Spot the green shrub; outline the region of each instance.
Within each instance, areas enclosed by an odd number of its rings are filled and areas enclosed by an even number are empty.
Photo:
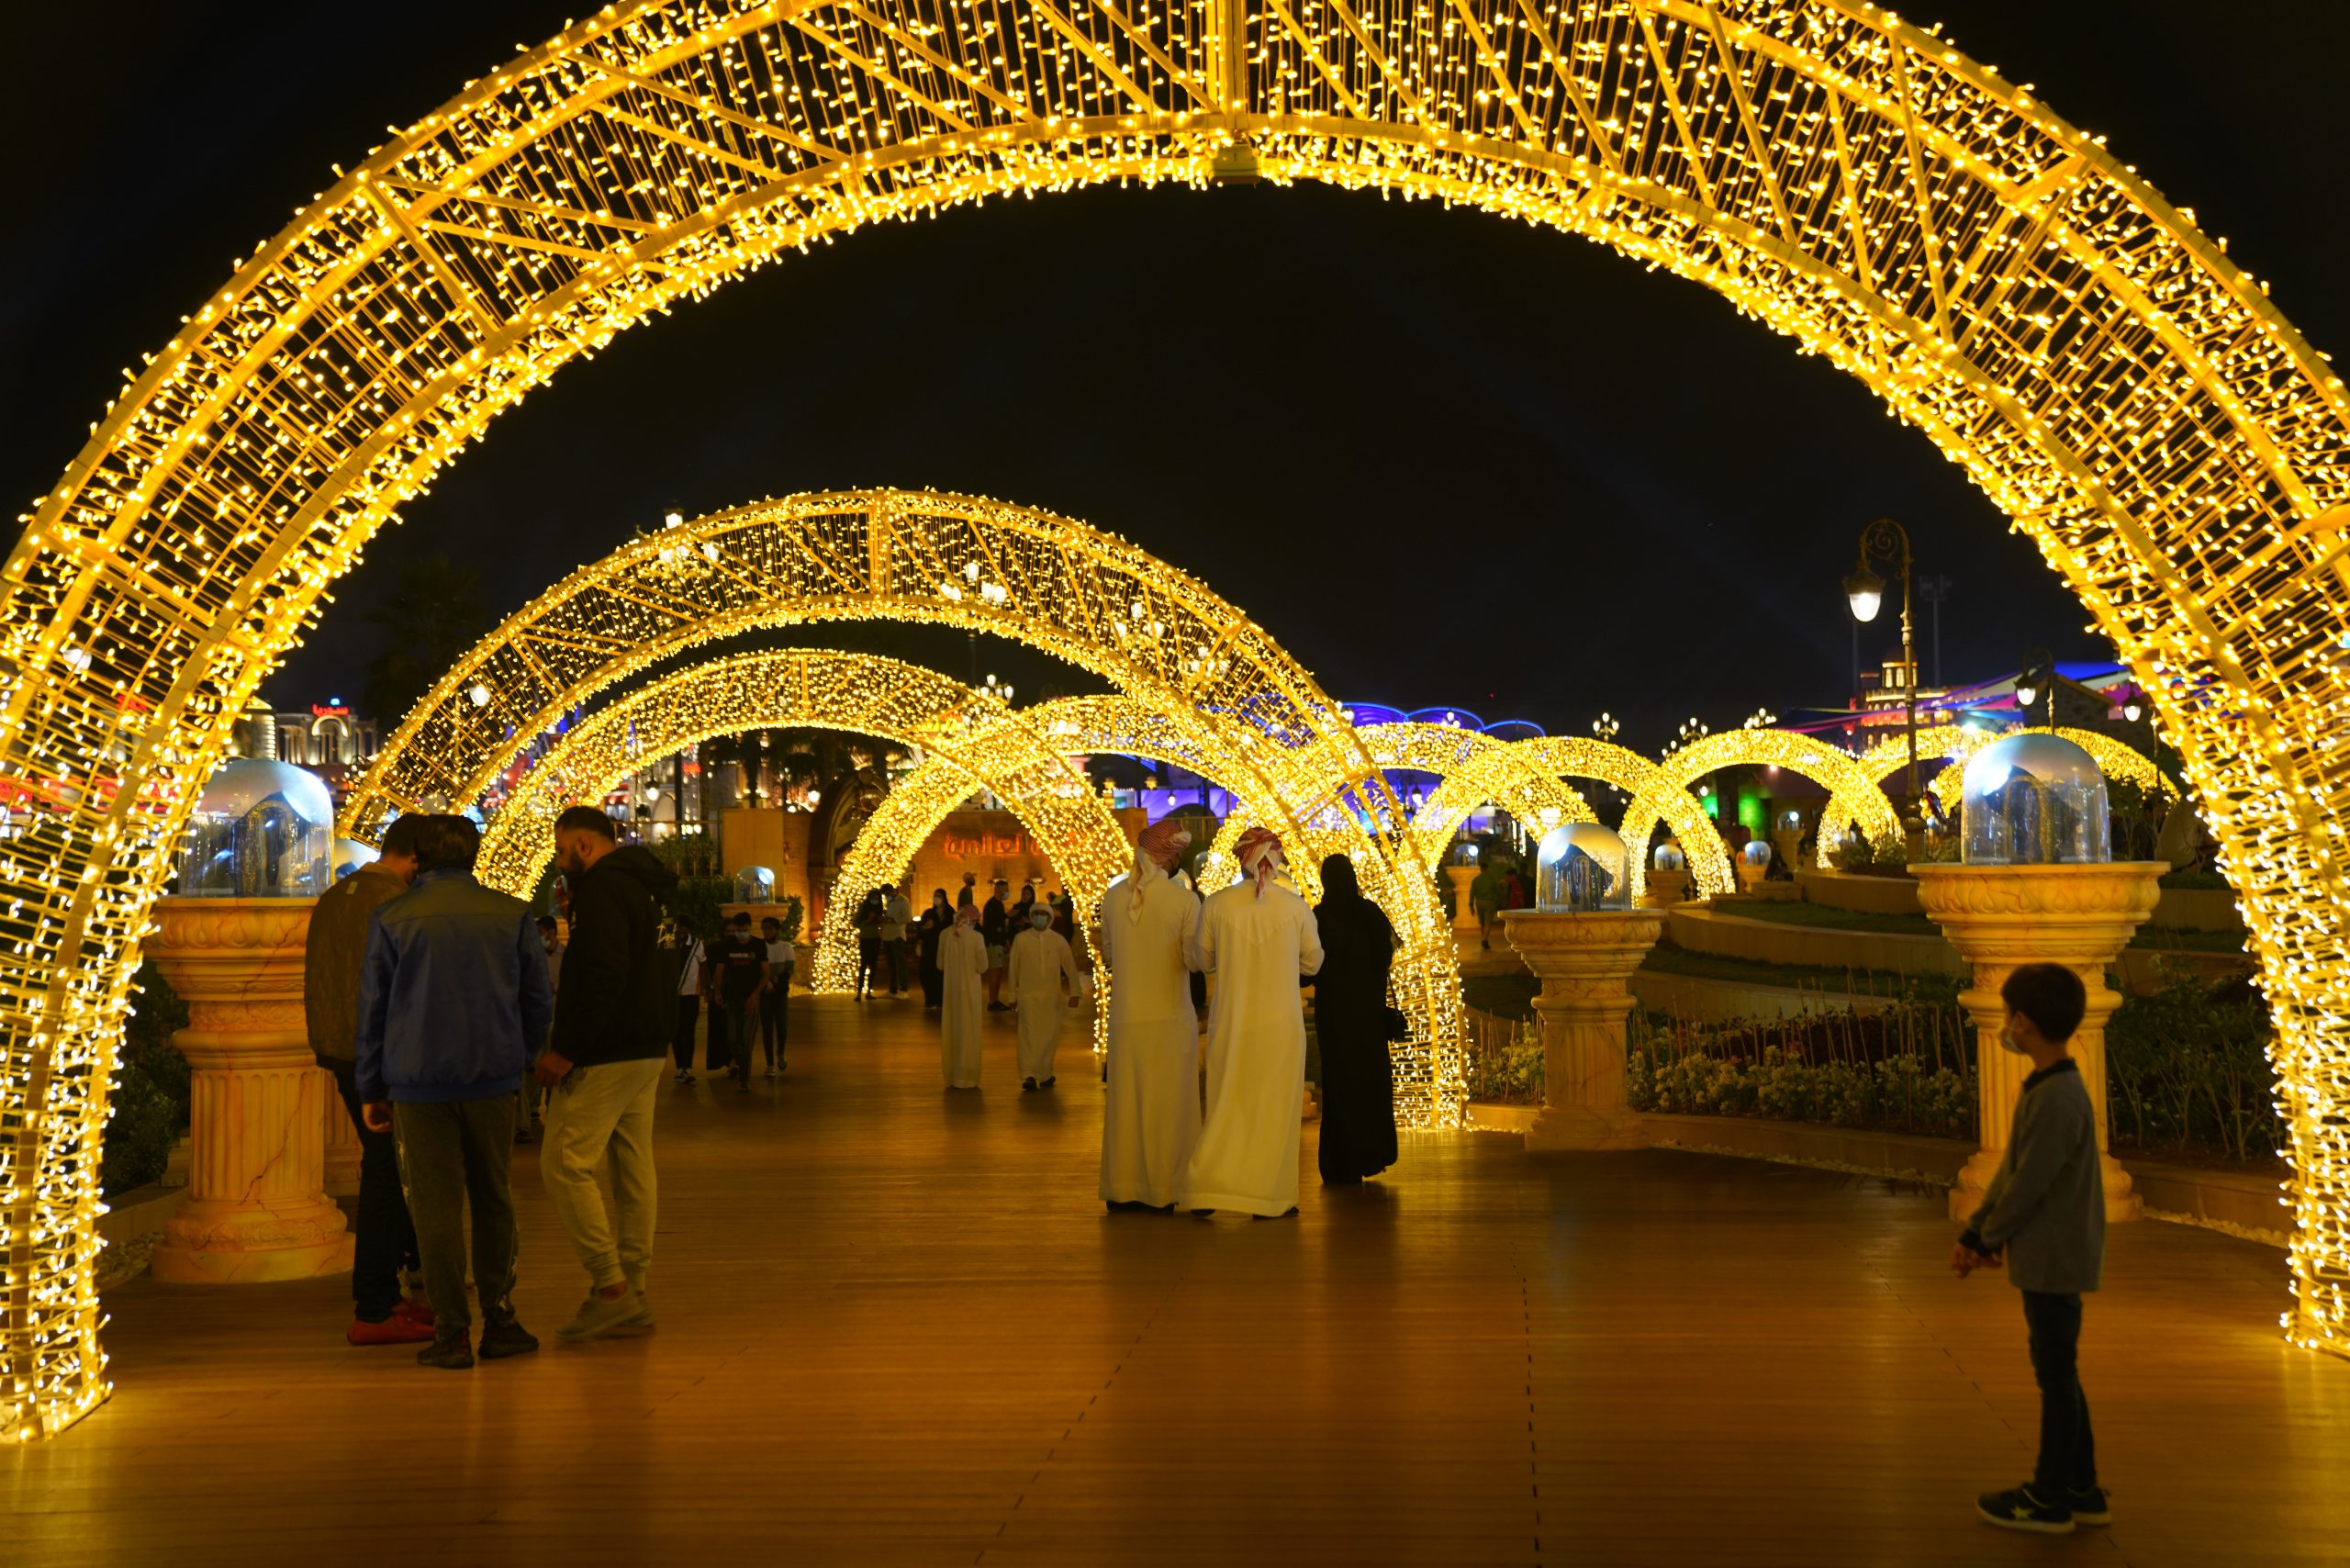
[[[2241,1165],[2274,1154],[2286,1137],[2275,1105],[2276,1076],[2268,1057],[2274,1035],[2269,1011],[2257,991],[2240,979],[2209,986],[2176,971],[2156,995],[2127,998],[2107,1026],[2109,1114],[2113,1142],[2158,1153],[2212,1152]]]
[[[165,1170],[173,1147],[189,1125],[190,1069],[170,1042],[172,1034],[187,1024],[186,1007],[152,965],[142,965],[127,1025],[118,1076],[110,1096],[111,1114],[102,1139],[101,1191],[108,1197],[157,1180]]]

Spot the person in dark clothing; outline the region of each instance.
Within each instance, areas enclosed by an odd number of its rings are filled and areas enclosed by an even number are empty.
[[[1317,1167],[1325,1184],[1356,1183],[1392,1166],[1398,1157],[1390,1043],[1395,1036],[1388,1000],[1389,975],[1394,945],[1393,927],[1382,911],[1360,892],[1355,866],[1348,857],[1333,854],[1321,863],[1324,900],[1315,912],[1326,958],[1313,980],[1323,1103]]]
[[[536,1350],[539,1341],[520,1325],[511,1301],[518,1244],[509,1182],[515,1122],[515,1097],[529,1062],[547,1036],[552,1008],[544,945],[525,904],[473,880],[479,832],[464,817],[436,814],[420,827],[416,882],[373,914],[359,998],[355,1078],[369,1128],[392,1132],[434,1315],[434,1340],[416,1356],[421,1365],[464,1371],[475,1364],[465,1287],[465,1228],[470,1209],[473,1270],[485,1325],[479,1355],[493,1360]]]
[[[785,941],[782,920],[769,915],[761,922],[761,940],[767,951],[767,979],[758,1002],[759,1032],[766,1060],[766,1077],[781,1077],[787,1068],[789,989],[797,962],[790,945]]]
[[[767,975],[767,944],[753,936],[751,916],[739,912],[731,918],[725,934],[710,952],[717,973],[719,991],[726,1010],[729,1071],[740,1090],[747,1092],[753,1050],[757,1036],[756,1014]]]
[[[981,908],[979,927],[986,952],[987,969],[985,974],[986,1005],[988,1011],[1006,1011],[1008,1006],[1001,1001],[1000,994],[1008,958],[1008,946],[1011,935],[1007,882],[1000,879],[994,882],[991,896]]]
[[[676,980],[656,949],[660,911],[675,891],[678,878],[642,845],[619,846],[611,820],[594,807],[574,806],[556,818],[555,839],[561,864],[572,886],[571,931],[550,1046],[536,1068],[541,1081],[553,1088],[543,1135],[542,1175],[560,1221],[590,1276],[591,1290],[575,1319],[556,1331],[563,1343],[651,1332],[655,1323],[645,1294],[657,1209],[657,1185],[652,1141],[657,1086],[675,1025]],[[614,1203],[609,1212],[597,1181],[597,1167],[608,1159]]]
[[[696,1081],[692,1068],[701,1006],[701,972],[705,953],[703,943],[677,921],[666,924],[660,948],[664,971],[674,969],[677,1013],[673,1041],[677,1082],[688,1085]]]
[[[853,916],[853,928],[856,935],[858,952],[857,1000],[865,1000],[871,992],[882,953],[881,928],[885,907],[885,895],[881,890],[870,890],[858,905]]]
[[[934,890],[933,899],[917,924],[916,945],[917,963],[926,1010],[936,1011],[942,1007],[944,978],[938,957],[939,939],[954,923],[955,913],[944,889]]]
[[[1978,1498],[1978,1516],[2001,1529],[2067,1534],[2080,1525],[2109,1524],[2109,1502],[2098,1481],[2088,1406],[2076,1372],[2083,1295],[2100,1284],[2106,1215],[2095,1103],[2065,1046],[2087,1013],[2087,991],[2082,979],[2063,965],[2043,962],[2019,966],[2000,986],[2008,1016],[1998,1044],[2033,1062],[2014,1108],[2009,1144],[1984,1197],[1953,1251],[1951,1267],[1962,1279],[1979,1268],[2003,1268],[2021,1293],[2030,1356],[2042,1402],[2037,1464],[2030,1482]]]
[[[416,1236],[402,1190],[393,1136],[366,1126],[355,1076],[358,995],[373,913],[408,889],[417,872],[416,850],[424,818],[420,812],[402,815],[385,830],[380,856],[321,894],[313,911],[305,952],[305,1015],[310,1043],[318,1066],[332,1072],[362,1148],[352,1282],[355,1316],[345,1335],[353,1346],[431,1341],[433,1315],[429,1304],[404,1298],[400,1271],[419,1265]]]

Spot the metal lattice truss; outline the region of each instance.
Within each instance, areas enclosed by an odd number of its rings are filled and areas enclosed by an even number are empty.
[[[1050,856],[1073,888],[1103,888],[1125,863],[1127,841],[1082,774],[1038,727],[1017,721],[990,695],[927,668],[877,655],[811,649],[745,655],[677,671],[609,705],[569,731],[533,764],[484,833],[476,875],[487,884],[527,898],[554,856],[554,821],[569,804],[599,802],[625,778],[688,745],[755,728],[832,728],[881,736],[922,748],[925,766],[956,773],[965,798],[981,788],[996,792]]]
[[[2296,1341],[2350,1343],[2350,977],[2344,976],[2345,632],[2343,503],[2350,492],[2350,409],[2341,381],[2215,242],[2093,137],[1932,33],[1847,0],[1210,0],[1172,9],[1028,0],[976,7],[938,0],[618,4],[491,69],[308,201],[147,358],[37,509],[6,566],[0,770],[54,805],[11,844],[0,980],[0,1433],[51,1432],[104,1397],[94,1279],[96,1154],[135,948],[186,812],[237,712],[376,530],[520,397],[621,331],[814,241],[992,196],[1116,182],[1306,181],[1437,199],[1580,235],[1701,283],[1862,380],[1967,471],[2042,549],[2148,689],[2244,898],[2281,1032],[2276,1054],[2294,1158]]]
[[[1689,800],[1688,790],[1695,782],[1720,769],[1744,766],[1777,767],[1822,784],[1831,790],[1830,811],[1846,812],[1829,821],[1858,820],[1869,837],[1901,834],[1899,812],[1871,776],[1850,756],[1818,737],[1759,726],[1707,734],[1665,756],[1626,808],[1622,832],[1636,858],[1645,858],[1645,848],[1659,821],[1671,819],[1666,807]],[[1826,866],[1835,835],[1820,834],[1818,864]],[[1693,871],[1698,870],[1698,849],[1685,836],[1681,840]],[[1734,876],[1726,847],[1719,847],[1720,875]],[[1718,834],[1708,852],[1723,845]]]

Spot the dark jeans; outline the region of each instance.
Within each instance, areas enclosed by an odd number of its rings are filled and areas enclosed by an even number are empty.
[[[909,989],[908,943],[902,937],[885,941],[883,946],[888,963],[890,993],[894,995],[902,994]]]
[[[707,1070],[716,1072],[728,1070],[733,1062],[728,1049],[731,1036],[727,1008],[717,995],[706,998],[707,1026],[705,1032],[705,1055]]]
[[[730,999],[722,1010],[722,1027],[732,1070],[741,1077],[747,1078],[752,1068],[752,1045],[757,1036],[754,1000],[751,995],[737,999]]]
[[[761,1039],[767,1065],[773,1066],[783,1060],[788,1041],[788,1021],[785,1009],[788,980],[762,997],[758,1016]]]
[[[676,1064],[679,1070],[691,1070],[696,1045],[696,1036],[700,1008],[700,997],[697,994],[687,994],[677,997],[677,1014],[673,1040],[673,1048]]]
[[[859,950],[859,962],[857,994],[862,997],[872,990],[877,968],[878,963],[880,944],[877,937],[860,937],[858,941]]]
[[[409,1211],[414,1220],[428,1294],[439,1331],[465,1331],[472,1322],[465,1290],[465,1220],[468,1203],[472,1212],[472,1268],[485,1323],[493,1327],[515,1320],[510,1300],[518,1245],[509,1182],[514,1128],[512,1096],[502,1094],[479,1100],[394,1104],[394,1132]]]
[[[2098,1485],[2089,1409],[2077,1376],[2076,1353],[2083,1316],[2080,1294],[2021,1292],[2029,1336],[2031,1361],[2042,1396],[2040,1445],[2032,1488],[2044,1503],[2061,1504],[2066,1491],[2085,1491]]]
[[[354,1235],[352,1293],[356,1316],[376,1323],[387,1319],[402,1299],[399,1271],[418,1263],[417,1237],[403,1193],[394,1136],[371,1132],[365,1127],[355,1084],[354,1063],[320,1057],[318,1064],[332,1072],[357,1134],[362,1152]]]

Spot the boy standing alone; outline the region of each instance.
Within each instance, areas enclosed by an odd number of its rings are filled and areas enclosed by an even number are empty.
[[[2077,1377],[2076,1354],[2082,1318],[2081,1294],[2098,1286],[2104,1240],[2105,1213],[2095,1114],[2088,1090],[2065,1047],[2086,1012],[2086,991],[2079,978],[2062,965],[2037,963],[2018,967],[2000,988],[2008,1016],[1999,1044],[2034,1063],[2017,1101],[2006,1155],[1952,1258],[1952,1268],[1963,1278],[1978,1267],[2003,1267],[2022,1294],[2031,1360],[2042,1399],[2039,1450],[2034,1476],[2022,1485],[1978,1498],[1981,1518],[2004,1529],[2068,1534],[2079,1524],[2106,1525],[2111,1520],[2106,1495],[2098,1483],[2088,1407]]]

